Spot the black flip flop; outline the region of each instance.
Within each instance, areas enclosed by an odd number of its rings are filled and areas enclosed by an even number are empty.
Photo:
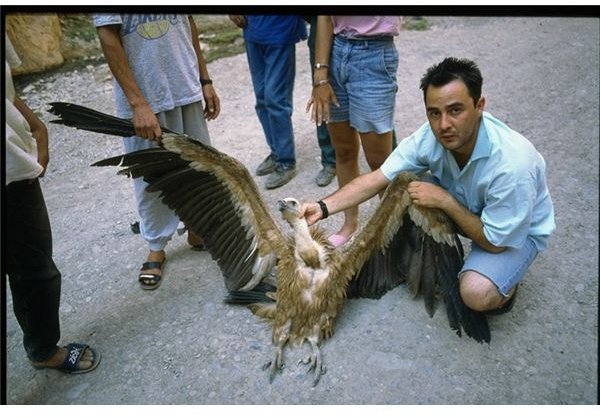
[[[39,369],[49,368],[57,370],[67,374],[82,374],[90,372],[96,369],[101,360],[101,355],[89,346],[90,345],[79,343],[71,343],[66,346],[68,352],[60,366],[55,368],[51,367],[33,365],[34,368]],[[86,349],[90,350],[93,355],[92,366],[85,369],[78,369],[79,362],[80,362]]]

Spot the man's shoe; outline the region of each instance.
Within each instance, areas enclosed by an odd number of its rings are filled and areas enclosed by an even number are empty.
[[[503,305],[498,308],[483,312],[489,315],[498,315],[507,313],[511,311],[514,305],[517,294],[517,292],[519,284],[518,284],[516,285],[515,286],[515,290],[513,294],[509,300]]]
[[[276,165],[274,156],[271,153],[264,161],[260,163],[256,170],[255,174],[258,176],[262,176],[273,173],[275,171]]]
[[[324,187],[330,184],[336,176],[336,170],[335,166],[323,166],[323,167],[318,174],[315,179],[317,186]]]
[[[293,178],[294,178],[297,172],[295,167],[286,168],[279,166],[275,168],[274,172],[270,174],[266,181],[266,189],[274,189],[282,186],[289,182]]]

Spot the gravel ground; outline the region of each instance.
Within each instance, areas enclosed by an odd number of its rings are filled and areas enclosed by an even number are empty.
[[[86,341],[102,352],[103,362],[94,373],[71,377],[55,371],[33,371],[21,345],[22,334],[13,316],[11,297],[7,295],[7,400],[9,404],[538,404],[598,404],[598,128],[599,20],[594,18],[433,18],[430,31],[402,33],[396,40],[400,55],[396,126],[399,139],[411,133],[425,120],[418,80],[426,68],[449,55],[472,58],[481,65],[488,110],[530,139],[547,159],[549,187],[555,204],[557,229],[546,252],[540,255],[528,272],[514,309],[504,316],[490,318],[492,344],[479,344],[451,333],[443,310],[429,319],[420,300],[413,300],[402,285],[379,300],[351,300],[346,303],[334,337],[322,346],[327,371],[316,388],[310,387],[311,379],[296,362],[307,353],[307,347],[287,350],[286,367],[271,385],[261,366],[271,356],[270,329],[245,309],[222,303],[225,292],[220,271],[208,254],[190,251],[183,236],[176,236],[168,247],[169,260],[163,285],[154,293],[140,290],[136,273],[147,252],[141,237],[130,232],[130,223],[137,219],[130,181],[111,168],[90,168],[91,162],[122,152],[120,139],[51,125],[51,164],[42,183],[53,227],[55,260],[63,274],[61,314],[63,342]],[[208,65],[223,107],[221,117],[208,125],[215,145],[253,169],[268,152],[257,118],[245,55],[214,61]],[[47,121],[53,117],[43,111],[52,100],[70,101],[114,114],[110,72],[104,63],[65,73],[48,74],[22,87],[22,95]],[[299,172],[297,178],[280,189],[262,192],[267,203],[291,195],[307,200],[330,194],[336,187],[317,188],[313,182],[320,165],[314,129],[303,110],[311,88],[307,46],[298,44],[294,118]],[[339,215],[323,224],[333,232],[341,220]],[[365,204],[362,215],[370,213],[373,205]]]

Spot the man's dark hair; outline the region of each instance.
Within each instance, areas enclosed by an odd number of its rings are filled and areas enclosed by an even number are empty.
[[[470,95],[473,99],[475,104],[480,100],[483,78],[479,69],[476,63],[467,59],[460,59],[452,57],[448,57],[439,63],[428,68],[425,73],[420,82],[420,87],[423,91],[424,99],[426,102],[426,94],[428,86],[441,87],[457,79],[462,81],[466,86]]]

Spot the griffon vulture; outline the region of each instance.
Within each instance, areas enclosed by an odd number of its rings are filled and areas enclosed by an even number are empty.
[[[264,203],[252,176],[239,161],[188,136],[163,129],[162,146],[97,161],[94,166],[124,166],[120,174],[144,178],[150,191],[160,191],[163,201],[174,210],[187,227],[204,238],[206,247],[221,269],[229,293],[227,302],[249,304],[255,314],[270,320],[273,325],[274,357],[264,368],[270,368],[270,380],[283,365],[283,349],[288,342],[300,345],[307,340],[313,350],[305,362],[315,374],[314,385],[324,371],[320,347],[320,342],[333,334],[336,320],[346,297],[378,297],[405,281],[413,295],[423,295],[426,310],[432,317],[439,297],[443,300],[450,326],[460,336],[462,331],[479,342],[491,340],[485,315],[471,310],[463,304],[459,294],[457,274],[463,264],[463,250],[452,224],[443,212],[413,205],[406,191],[408,183],[417,178],[405,172],[389,185],[374,213],[349,244],[341,248],[332,248],[320,227],[308,227],[306,221],[298,217],[299,201],[289,198],[277,202],[283,218],[294,231],[289,237],[281,230]],[[132,122],[69,103],[51,103],[50,111],[61,118],[52,122],[81,129],[125,137],[135,135]],[[276,287],[269,288],[264,282],[275,266],[277,274]]]

